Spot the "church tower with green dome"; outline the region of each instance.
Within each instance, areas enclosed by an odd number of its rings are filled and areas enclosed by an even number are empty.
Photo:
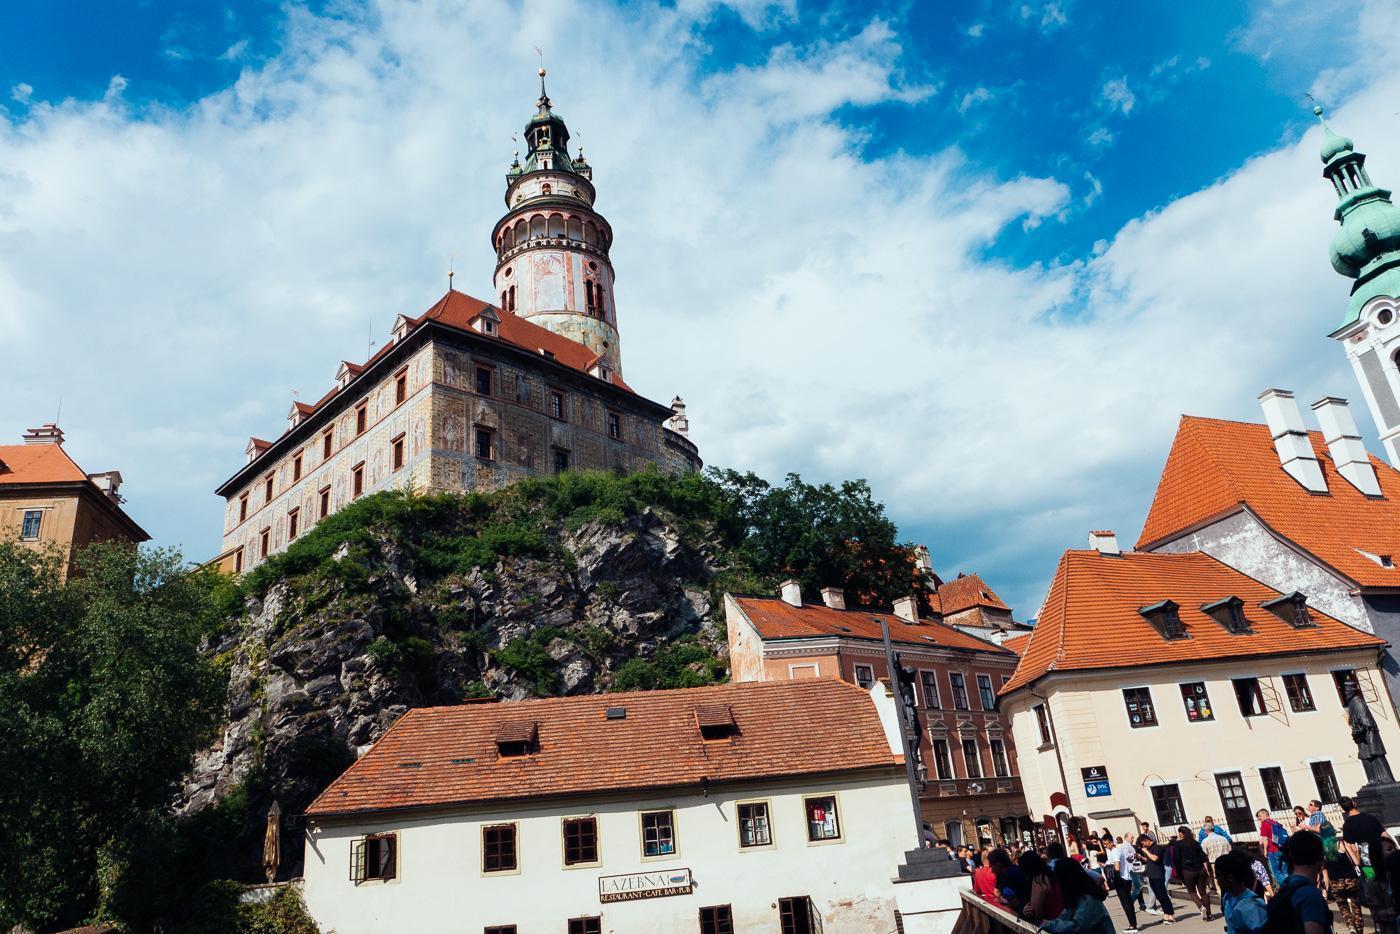
[[[1365,166],[1366,156],[1356,151],[1351,140],[1334,132],[1323,117],[1322,107],[1313,111],[1322,123],[1324,136],[1320,154],[1324,174],[1340,198],[1334,215],[1341,225],[1332,242],[1330,254],[1334,270],[1354,281],[1345,320],[1329,335],[1343,344],[1368,402],[1390,463],[1400,467],[1400,210],[1391,201],[1391,192],[1373,185]]]
[[[496,291],[501,307],[588,347],[597,355],[597,375],[606,380],[621,374],[620,346],[613,295],[614,274],[609,257],[613,229],[594,207],[595,194],[591,170],[580,147],[575,155],[569,154],[569,131],[561,115],[555,111],[545,89],[545,70],[541,67],[538,109],[525,128],[526,156],[522,165],[518,152],[507,173],[505,197],[507,212],[493,227],[492,240],[498,259],[495,274]]]

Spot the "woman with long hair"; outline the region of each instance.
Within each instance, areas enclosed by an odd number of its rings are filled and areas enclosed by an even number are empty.
[[[1064,912],[1057,918],[1044,922],[1041,927],[1052,934],[1116,934],[1114,923],[1103,903],[1107,893],[1078,863],[1068,859],[1058,859],[1055,864],[1053,874],[1065,906]]]
[[[1190,898],[1202,911],[1204,920],[1208,922],[1213,920],[1213,916],[1206,875],[1207,859],[1205,853],[1188,827],[1182,826],[1177,829],[1177,838],[1171,843],[1172,861]]]
[[[1058,917],[1063,911],[1065,906],[1058,885],[1049,866],[1038,854],[1032,851],[1027,851],[1020,856],[1017,864],[1021,871],[1030,882],[1030,895],[1020,914],[1025,920],[1033,922],[1042,922]]]

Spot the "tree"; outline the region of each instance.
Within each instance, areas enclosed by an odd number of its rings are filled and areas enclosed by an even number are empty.
[[[788,474],[782,486],[774,486],[755,475],[728,470],[711,470],[710,475],[732,503],[744,531],[739,553],[755,574],[770,578],[771,583],[794,576],[810,594],[825,586],[843,587],[852,601],[885,606],[916,589],[911,547],[896,542],[897,528],[872,493],[866,480],[847,480],[838,485],[805,483],[797,473]]]
[[[224,688],[215,666],[198,652],[200,639],[216,625],[213,572],[190,571],[175,552],[109,543],[89,547],[79,556],[76,575],[59,584],[57,556],[0,541],[0,733],[0,929],[22,923],[41,929],[77,923],[98,913],[101,894],[121,884],[124,856],[169,802],[196,749],[211,738]]]

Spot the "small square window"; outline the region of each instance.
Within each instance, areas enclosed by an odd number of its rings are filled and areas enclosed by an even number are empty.
[[[618,413],[608,412],[606,419],[608,437],[614,440],[622,440],[622,428],[621,417]]]
[[[357,498],[363,494],[364,490],[364,464],[361,463],[352,468],[352,498]]]
[[[474,374],[474,380],[475,390],[478,394],[488,396],[492,395],[493,372],[491,368],[482,366],[476,366]]]
[[[355,432],[357,437],[363,434],[367,428],[367,404],[362,402],[355,408]]]
[[[495,432],[485,428],[477,428],[475,432],[475,452],[477,457],[484,460],[494,460],[496,456],[495,449]]]
[[[817,841],[839,839],[841,835],[837,812],[837,804],[835,796],[822,796],[803,799],[809,838],[810,841]]]
[[[1214,714],[1204,682],[1181,683],[1180,688],[1186,715],[1189,722],[1214,721]]]
[[[863,689],[870,689],[874,684],[875,680],[873,671],[873,667],[869,665],[858,664],[854,666],[854,675],[857,685]]]
[[[328,516],[330,509],[330,487],[323,487],[319,493],[319,518],[323,519]]]
[[[563,820],[564,856],[565,865],[587,864],[598,862],[598,836],[596,819],[592,818],[581,818]]]
[[[484,827],[482,831],[483,859],[483,872],[512,872],[518,869],[517,838],[515,824],[505,824]]]
[[[563,392],[552,390],[549,393],[549,413],[551,417],[559,420],[563,420],[565,416],[565,396]]]
[[[734,934],[731,905],[700,907],[699,914],[700,930],[701,934]]]
[[[1125,705],[1130,721],[1130,725],[1134,728],[1152,727],[1157,725],[1157,719],[1149,688],[1129,688],[1122,691]]]
[[[739,833],[741,848],[768,846],[772,843],[771,827],[767,802],[739,803],[737,810]]]
[[[296,538],[299,532],[299,509],[292,509],[288,515],[288,541]]]
[[[597,916],[574,918],[568,921],[568,934],[601,934],[601,918]]]
[[[37,540],[40,535],[43,515],[42,510],[26,510],[23,515],[21,535],[22,540],[30,541]],[[246,499],[244,505],[246,509]]]
[[[405,462],[405,439],[402,434],[391,441],[391,453],[392,469],[396,471],[402,468]]]
[[[673,811],[650,812],[641,814],[643,850],[643,857],[653,857],[674,855],[676,851]]]

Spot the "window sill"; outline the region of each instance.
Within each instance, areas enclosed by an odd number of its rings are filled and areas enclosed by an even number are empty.
[[[843,844],[847,841],[841,836],[821,839],[815,840],[810,839],[806,842],[809,847],[839,844]]]
[[[1044,742],[1037,747],[1037,752],[1043,752],[1055,749],[1055,744],[1052,742]]]

